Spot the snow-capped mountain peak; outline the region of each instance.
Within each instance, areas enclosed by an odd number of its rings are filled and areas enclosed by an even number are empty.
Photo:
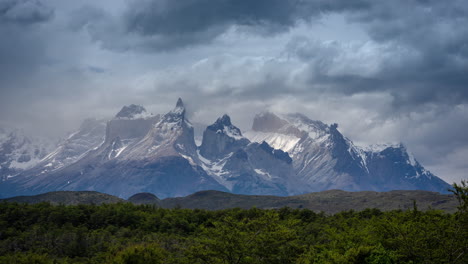
[[[272,193],[280,195],[285,195],[290,185],[286,183],[292,174],[292,160],[287,153],[273,148],[266,142],[260,143],[251,143],[247,138],[243,137],[240,129],[233,125],[228,115],[224,115],[219,118],[211,125],[206,128],[203,134],[203,140],[198,152],[201,165],[205,171],[217,181],[231,191],[239,193],[252,193],[265,194]],[[293,193],[299,193],[295,189]]]
[[[185,115],[186,110],[181,99],[179,98],[174,109],[165,114],[159,120],[153,124],[149,130],[141,140],[126,150],[133,159],[145,159],[143,158],[153,159],[165,155],[170,155],[186,157],[190,157],[196,160],[196,145],[194,141],[194,132],[193,127],[186,118]]]
[[[192,127],[191,123],[185,118],[186,109],[181,98],[178,98],[175,108],[166,114],[162,117],[162,121],[168,123],[176,123],[180,125],[184,122],[186,126]]]
[[[217,132],[215,133],[223,133],[229,137],[233,138],[237,140],[244,138],[241,133],[240,129],[233,125],[232,125],[230,117],[226,114],[225,113],[222,117],[218,118],[214,124],[210,125],[207,129],[208,129],[212,130]]]
[[[181,98],[178,98],[177,103],[176,101],[176,106],[172,111],[172,113],[177,114],[184,116],[185,114],[186,109],[185,108],[184,104]]]
[[[293,160],[294,169],[297,176],[312,189],[321,190],[332,188],[348,190],[377,190],[410,189],[424,188],[430,190],[445,191],[447,185],[442,181],[423,168],[401,143],[391,144],[374,145],[367,147],[356,147],[352,141],[341,134],[337,124],[327,125],[320,121],[312,120],[301,114],[294,114],[278,115],[267,112],[256,116],[251,130],[244,133],[246,137],[255,142],[265,141],[274,148],[278,148],[288,153]]]

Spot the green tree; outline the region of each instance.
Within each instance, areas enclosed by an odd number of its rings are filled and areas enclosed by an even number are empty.
[[[117,253],[113,259],[109,261],[109,263],[116,264],[156,264],[165,263],[168,256],[167,252],[163,249],[156,243],[149,243],[151,244],[134,245],[128,247]]]
[[[299,246],[295,243],[296,235],[295,230],[291,228],[295,223],[291,221],[280,222],[278,213],[274,211],[255,211],[256,209],[251,209],[254,210],[245,212],[247,216],[238,218],[234,215],[228,215],[221,220],[213,222],[211,227],[203,227],[199,236],[195,241],[194,245],[190,248],[189,257],[197,263],[227,263],[231,264],[252,263],[292,263],[298,254]]]

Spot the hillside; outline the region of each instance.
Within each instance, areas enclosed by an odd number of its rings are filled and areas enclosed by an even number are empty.
[[[434,209],[452,213],[456,211],[458,203],[454,196],[425,191],[406,191],[373,192],[369,191],[359,192],[348,192],[340,190],[333,190],[286,197],[278,196],[246,195],[241,195],[211,190],[198,192],[184,197],[168,198],[161,200],[151,193],[138,193],[126,200],[111,195],[90,191],[67,191],[53,192],[32,196],[19,196],[1,200],[10,202],[29,203],[49,202],[53,204],[63,204],[67,205],[130,202],[134,204],[152,204],[158,207],[218,210],[236,208],[248,209],[253,207],[265,209],[288,207],[295,209],[308,209],[318,212],[322,211],[329,214],[350,210],[361,211],[367,208],[377,208],[383,211],[412,209],[415,201],[419,210]]]
[[[289,207],[294,208],[307,208],[318,212],[322,211],[326,213],[336,213],[341,211],[352,210],[360,211],[369,208],[377,208],[384,211],[400,209],[404,210],[412,208],[414,200],[420,210],[426,210],[430,208],[450,212],[455,212],[458,204],[454,196],[441,194],[435,192],[423,191],[406,191],[372,192],[368,191],[360,192],[349,192],[338,190],[331,190],[320,192],[310,193],[302,195],[285,197],[271,196],[245,195],[239,195],[215,191],[202,191],[185,197],[171,198],[164,199],[161,203],[163,207],[171,208],[174,207],[207,209],[212,210],[217,210],[237,207],[247,209],[253,207],[268,209],[273,208]]]
[[[32,196],[18,196],[0,200],[1,201],[13,202],[33,204],[43,202],[49,202],[52,204],[77,205],[78,204],[107,204],[112,203],[125,202],[125,200],[119,198],[114,196],[93,191],[59,191],[55,192],[51,192]]]

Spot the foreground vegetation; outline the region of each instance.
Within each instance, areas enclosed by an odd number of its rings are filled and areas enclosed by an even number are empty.
[[[416,204],[412,210],[383,212],[376,209],[368,209],[359,212],[347,211],[330,216],[305,209],[294,209],[285,208],[277,210],[248,209],[232,209],[216,211],[181,209],[163,209],[145,205],[138,206],[128,203],[96,205],[81,205],[67,206],[44,203],[31,205],[14,203],[0,203],[0,263],[468,263],[468,216],[466,203],[468,191],[464,184],[454,189],[460,203],[459,211],[451,215],[437,210],[419,211]]]

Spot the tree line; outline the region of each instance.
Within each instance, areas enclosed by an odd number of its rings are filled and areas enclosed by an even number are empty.
[[[68,206],[45,203],[34,204],[0,203],[0,263],[200,263],[269,263],[374,263],[468,263],[468,188],[463,181],[461,185],[454,185],[454,192],[460,203],[458,212],[450,214],[435,210],[419,211],[416,203],[413,209],[383,212],[377,209],[368,209],[358,212],[352,210],[330,215],[309,210],[285,208],[268,210],[254,208],[246,210],[237,208],[216,211],[181,209],[164,209],[149,205],[134,205],[130,203]]]

